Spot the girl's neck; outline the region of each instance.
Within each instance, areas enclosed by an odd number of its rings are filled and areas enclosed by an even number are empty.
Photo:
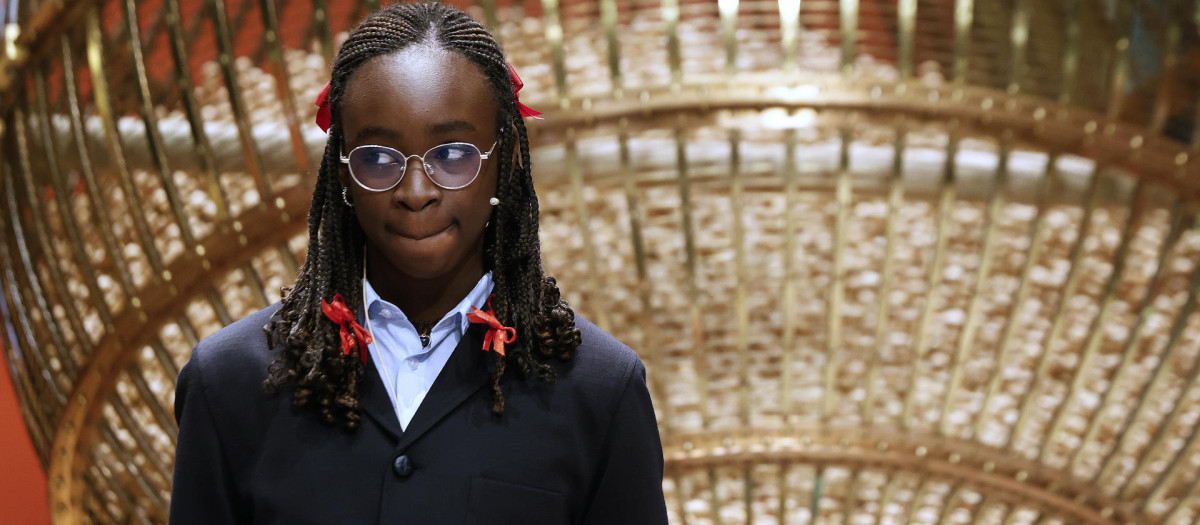
[[[466,258],[459,266],[433,278],[417,278],[401,272],[380,253],[368,247],[366,254],[367,277],[376,293],[381,298],[399,307],[410,320],[428,321],[440,319],[470,293],[484,274],[482,256]]]

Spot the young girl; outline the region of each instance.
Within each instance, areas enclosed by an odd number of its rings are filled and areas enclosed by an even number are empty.
[[[522,116],[532,112],[517,101],[518,80],[493,37],[466,13],[434,3],[390,6],[369,17],[350,34],[337,55],[317,119],[330,134],[311,203],[307,257],[294,286],[281,302],[230,325],[200,343],[179,376],[175,411],[180,426],[170,516],[171,523],[390,524],[665,524],[661,445],[642,365],[634,352],[573,312],[541,268],[537,202],[530,170],[529,144]]]

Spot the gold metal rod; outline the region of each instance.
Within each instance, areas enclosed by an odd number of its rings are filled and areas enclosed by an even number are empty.
[[[708,492],[710,507],[709,518],[715,525],[720,525],[724,522],[719,511],[722,507],[719,493],[717,489],[718,481],[715,468],[711,466],[707,468],[708,480]]]
[[[837,379],[840,357],[844,350],[843,341],[842,313],[844,304],[845,275],[845,249],[850,210],[852,206],[852,191],[850,175],[850,148],[853,142],[853,131],[850,123],[846,122],[841,126],[838,170],[836,177],[835,200],[837,204],[832,259],[833,267],[827,309],[827,322],[826,349],[820,419],[825,424],[832,417],[837,400]]]
[[[248,261],[242,265],[241,270],[252,296],[260,308],[265,308],[271,305],[271,300],[267,297],[263,281],[255,270],[251,262]]]
[[[822,521],[820,511],[820,501],[822,494],[824,482],[825,465],[819,463],[813,481],[813,489],[809,499],[809,504],[810,514],[814,523]]]
[[[736,0],[726,0],[718,3],[720,14],[723,42],[725,54],[725,66],[724,70],[726,75],[731,77],[738,71],[737,59],[738,45],[736,31],[737,31],[738,9],[739,2]]]
[[[127,209],[131,210],[130,216],[142,251],[146,258],[156,281],[164,268],[164,262],[154,242],[154,236],[146,220],[145,214],[139,211],[146,209],[125,161],[125,154],[117,124],[117,117],[114,111],[103,58],[104,48],[103,36],[97,9],[93,8],[88,11],[86,33],[88,65],[93,87],[94,102],[104,129],[104,133],[109,157],[115,166]],[[93,204],[100,206],[108,200],[98,200]]]
[[[991,406],[999,392],[1003,375],[1001,370],[1009,360],[1014,348],[1014,337],[1021,326],[1023,309],[1030,293],[1032,281],[1031,277],[1045,248],[1046,238],[1042,233],[1052,182],[1057,178],[1057,169],[1058,155],[1052,152],[1048,156],[1045,171],[1039,181],[1036,191],[1037,199],[1035,216],[1030,224],[1028,236],[1030,240],[1022,267],[1017,290],[1004,315],[1005,323],[998,347],[995,369],[991,375],[981,410],[976,414],[972,427],[972,435],[978,439],[982,432],[986,417],[990,415]]]
[[[916,523],[915,518],[917,510],[921,502],[921,494],[925,491],[928,479],[928,476],[922,472],[915,473],[919,479],[916,489],[913,491],[911,500],[907,502],[905,513],[906,517],[902,523],[909,524]],[[982,502],[980,507],[983,507]]]
[[[33,349],[35,353],[45,350],[54,352],[65,376],[73,381],[77,376],[78,364],[71,351],[73,342],[82,352],[84,356],[90,355],[92,346],[75,306],[77,302],[71,299],[66,289],[67,282],[62,274],[58,255],[50,244],[51,236],[32,175],[25,123],[26,116],[22,107],[14,108],[12,119],[17,156],[25,190],[25,198],[31,214],[33,230],[31,234],[36,243],[33,249],[40,249],[42,264],[38,264],[36,254],[30,254],[29,246],[18,246],[22,260],[28,271],[30,290],[51,336],[53,344],[50,348],[41,347]],[[64,312],[68,327],[61,326],[48,299],[51,295],[57,299],[57,305],[65,305]],[[27,233],[16,215],[12,215],[14,233],[19,240],[29,242]],[[13,214],[20,208],[13,200],[16,196],[9,194]],[[42,273],[37,271],[39,267],[44,267],[49,274],[49,285]],[[72,341],[66,340],[69,334]]]
[[[952,514],[954,509],[957,505],[960,497],[959,495],[961,490],[960,482],[957,481],[952,483],[944,504],[942,509],[938,514],[938,520],[934,525],[945,525],[947,518]]]
[[[880,498],[877,503],[876,514],[873,516],[872,525],[879,525],[883,523],[887,513],[888,503],[892,498],[892,494],[894,489],[894,485],[899,481],[894,470],[889,470],[885,475],[885,479]]]
[[[199,342],[200,338],[198,332],[192,322],[190,317],[186,314],[180,314],[175,320],[181,331],[189,347],[195,347]]]
[[[1058,103],[1065,106],[1071,103],[1078,77],[1081,27],[1081,0],[1065,0],[1063,4],[1064,14],[1062,18],[1065,24],[1063,35],[1064,42],[1061,65],[1062,78],[1057,99]]]
[[[327,0],[311,0],[312,10],[312,24],[311,29],[315,30],[318,45],[326,64],[326,71],[332,67],[335,52]],[[222,2],[225,0],[216,0]]]
[[[134,363],[126,368],[126,372],[140,397],[149,408],[151,414],[162,431],[171,439],[172,443],[177,442],[178,427],[172,415],[168,413],[166,407],[158,401],[158,397],[142,375],[142,369]],[[157,346],[162,347],[161,342],[156,339]]]
[[[848,77],[854,73],[854,67],[858,52],[857,45],[857,37],[859,10],[858,0],[841,0],[839,4],[840,24],[839,24],[841,44],[840,48],[841,52],[840,69],[843,76]]]
[[[861,472],[859,468],[853,468],[848,476],[847,487],[843,498],[843,502],[844,509],[842,519],[842,523],[854,523],[855,510],[858,508],[858,485]],[[749,521],[746,523],[753,523]]]
[[[497,9],[496,0],[481,0],[480,3],[483,11],[485,23],[489,31],[497,41],[498,43],[502,43],[502,36],[499,30],[500,24],[497,14]]]
[[[164,192],[172,215],[179,229],[179,236],[186,248],[195,247],[196,241],[189,218],[184,212],[182,200],[173,178],[173,171],[168,163],[150,92],[135,0],[125,0],[123,2],[129,50],[136,79],[140,114],[146,134],[147,143],[160,184]]]
[[[906,147],[907,126],[902,119],[896,122],[892,170],[888,182],[888,209],[885,227],[885,248],[881,271],[881,282],[877,304],[877,318],[873,343],[873,358],[868,365],[867,382],[863,405],[862,420],[864,425],[874,425],[874,416],[876,392],[882,355],[881,350],[886,343],[889,328],[890,296],[893,284],[894,260],[896,241],[896,226],[898,222],[899,210],[903,203],[904,189],[903,185],[904,167],[904,154]]]
[[[694,224],[692,216],[693,206],[691,199],[689,164],[687,156],[687,139],[684,119],[681,117],[674,131],[676,150],[677,182],[680,195],[680,208],[682,227],[684,236],[685,264],[687,283],[690,344],[695,370],[695,388],[698,395],[698,408],[700,412],[702,428],[708,429],[710,424],[708,382],[708,371],[704,325],[702,320],[700,298],[697,281],[697,257],[696,253]]]
[[[165,372],[168,377],[174,383],[179,373],[179,368],[170,352],[166,348],[161,341],[161,338],[156,338],[148,342],[153,351],[156,360]]]
[[[681,84],[682,80],[681,66],[682,62],[678,29],[680,14],[679,0],[662,0],[661,9],[667,41],[668,64],[670,69],[672,86],[677,86]]]
[[[20,301],[21,294],[15,282],[16,276],[11,270],[7,244],[0,241],[0,263],[5,265],[0,273],[0,297],[4,297],[8,314],[7,324],[11,331],[0,329],[0,344],[4,348],[15,394],[18,401],[18,408],[29,434],[39,460],[43,464],[48,463],[45,449],[49,440],[43,432],[43,428],[48,428],[42,409],[41,396],[37,395],[31,379],[40,376],[41,369],[25,358],[25,349],[34,347],[29,341],[33,341],[31,331],[23,309],[19,311],[13,305]],[[0,231],[5,231],[4,223],[0,214]],[[9,332],[16,338],[8,338]],[[34,406],[40,408],[31,410]]]
[[[1038,357],[1034,375],[1026,382],[1027,387],[1018,404],[1019,408],[1017,419],[1008,435],[1002,448],[1012,450],[1029,418],[1036,411],[1031,405],[1036,397],[1036,392],[1048,382],[1048,378],[1053,361],[1050,357],[1053,342],[1058,340],[1065,325],[1066,305],[1076,293],[1083,274],[1081,262],[1083,258],[1085,241],[1090,234],[1093,214],[1097,204],[1099,181],[1107,176],[1107,171],[1104,165],[1098,162],[1093,169],[1089,182],[1083,215],[1074,241],[1068,254],[1069,266],[1067,276],[1051,315],[1051,326],[1041,343],[1042,351]]]
[[[111,488],[119,504],[113,506],[126,509],[136,508],[136,500],[129,496],[123,484],[111,481],[107,478],[97,475],[94,471],[89,469],[83,473],[84,482],[95,491],[99,491],[101,487]],[[85,513],[89,523],[118,523],[122,521],[117,516],[113,515],[108,505],[100,503],[101,499],[94,494],[91,500],[85,499],[83,503]]]
[[[918,333],[914,350],[912,369],[904,396],[904,407],[900,424],[903,429],[910,426],[920,379],[924,372],[926,356],[930,338],[929,334],[942,279],[950,226],[951,207],[956,197],[956,168],[959,134],[957,128],[950,129],[943,172],[938,191],[938,203],[936,223],[936,238],[933,257],[926,275],[927,289],[922,312],[917,329]]]
[[[284,243],[275,247],[275,249],[286,269],[288,274],[294,274],[298,272],[300,265],[298,260],[289,247]]]
[[[629,147],[629,137],[626,127],[627,123],[622,123],[618,136],[620,170],[625,174],[624,191],[629,223],[630,237],[635,264],[637,280],[636,288],[639,296],[642,315],[638,316],[641,323],[642,343],[647,359],[656,371],[665,371],[667,366],[662,353],[658,327],[649,312],[654,311],[652,296],[653,283],[648,276],[648,266],[643,234],[642,217],[637,180],[638,175],[633,167]],[[647,378],[652,395],[660,412],[659,424],[664,440],[673,434],[674,408],[658,373],[648,373]]]
[[[1007,84],[1007,90],[1009,94],[1019,93],[1027,71],[1027,50],[1030,28],[1030,6],[1031,0],[1016,0],[1010,32],[1011,62],[1009,68],[1009,76]]]
[[[620,64],[620,44],[618,34],[619,25],[618,8],[616,0],[600,0],[601,20],[604,30],[607,47],[607,56],[611,86],[611,90],[616,98],[621,98],[623,89],[623,79]]]
[[[1088,331],[1088,337],[1083,347],[1083,356],[1073,371],[1067,394],[1053,409],[1045,439],[1039,447],[1038,462],[1045,462],[1046,452],[1052,443],[1062,442],[1060,434],[1062,430],[1063,416],[1073,404],[1084,385],[1089,379],[1089,373],[1102,342],[1114,298],[1122,281],[1130,247],[1141,228],[1143,214],[1146,185],[1139,179],[1130,198],[1129,211],[1113,261],[1113,266],[1100,298],[1099,312],[1093,319]],[[1055,346],[1056,340],[1048,340],[1044,347],[1046,351]],[[1098,419],[1101,412],[1096,412],[1092,417]]]
[[[151,471],[146,473],[149,475],[139,476],[144,482],[151,483],[156,479],[163,481],[163,488],[169,487],[172,476],[172,466],[167,464],[159,455],[145,434],[144,429],[145,425],[139,424],[115,388],[113,393],[108,397],[107,404],[117,416],[126,433],[133,439],[137,449],[148,461],[138,464],[145,470],[147,462]],[[152,404],[158,403],[151,399]],[[159,490],[153,490],[156,494]]]
[[[174,70],[182,105],[188,120],[192,139],[200,167],[199,171],[203,174],[209,199],[216,205],[217,211],[215,219],[219,222],[227,220],[230,216],[228,199],[221,185],[216,167],[217,163],[212,145],[204,128],[204,121],[199,104],[195,95],[195,84],[192,77],[187,46],[185,36],[182,26],[178,0],[164,0],[162,17],[166,20],[168,29],[168,39],[174,63]],[[197,20],[204,19],[198,16]]]
[[[1008,188],[1009,172],[1008,165],[1011,152],[1011,133],[1002,133],[1000,140],[996,176],[989,190],[987,213],[985,219],[983,243],[979,265],[976,269],[965,322],[959,334],[956,353],[951,365],[951,373],[946,389],[942,395],[943,401],[939,417],[939,432],[946,435],[950,432],[948,416],[961,383],[962,374],[972,356],[976,333],[981,320],[981,306],[990,277],[995,254],[995,241],[999,228],[999,220],[1004,213]]]
[[[1125,96],[1125,90],[1129,78],[1130,58],[1129,49],[1131,42],[1134,25],[1132,17],[1133,5],[1134,0],[1115,0],[1115,19],[1113,25],[1116,30],[1120,31],[1120,37],[1116,39],[1111,68],[1105,87],[1107,91],[1106,118],[1111,121],[1115,121],[1119,119]]]
[[[755,516],[753,503],[754,501],[754,493],[755,485],[753,475],[752,467],[750,463],[743,464],[743,511],[746,517],[745,523],[749,524],[754,523]]]
[[[58,162],[60,152],[57,142],[51,132],[51,119],[47,97],[47,89],[43,68],[34,68],[33,72],[35,101],[39,125],[42,131],[40,139],[47,153],[46,160],[60,222],[64,228],[71,247],[79,277],[86,287],[90,298],[89,305],[93,307],[105,330],[111,330],[113,322],[111,309],[97,283],[97,273],[84,249],[86,245],[80,230],[78,219],[72,211],[72,206],[69,200],[71,189],[67,188],[64,176]]]
[[[47,303],[45,323],[53,325],[61,336],[71,335],[71,339],[53,347],[64,375],[72,380],[77,377],[78,360],[86,360],[93,350],[90,333],[84,326],[83,315],[80,311],[81,302],[74,299],[69,290],[69,282],[62,267],[67,263],[55,249],[52,240],[58,236],[58,232],[52,231],[41,193],[42,186],[34,181],[30,160],[32,156],[28,141],[25,109],[18,106],[14,109],[12,121],[15,134],[17,156],[30,217],[37,248],[41,254],[41,265],[37,264],[39,257],[33,257],[33,269],[37,279],[30,282],[38,294],[53,292],[54,302]],[[58,167],[56,161],[50,161],[50,178],[57,177]],[[61,316],[52,316],[56,306],[63,306]],[[57,155],[57,151],[44,151],[47,160]],[[63,327],[59,317],[65,318],[67,327]],[[40,265],[46,272],[37,272]],[[78,273],[78,268],[73,272],[68,267],[67,272]],[[77,351],[81,356],[76,358]]]
[[[788,489],[787,476],[791,465],[789,461],[785,459],[781,462],[779,471],[778,482],[779,489],[778,513],[778,521],[779,525],[787,525],[789,520],[787,501],[788,503]]]
[[[686,502],[689,500],[683,495],[682,479],[677,471],[672,474],[672,476],[676,489],[676,499],[677,507],[676,511],[680,521],[681,525],[688,525],[689,522],[687,513]]]
[[[23,385],[28,381],[31,392],[29,399],[44,408],[51,408],[54,412],[66,402],[66,395],[54,379],[43,375],[41,371],[50,370],[47,360],[39,348],[45,345],[36,334],[35,321],[29,312],[31,305],[42,308],[38,301],[44,298],[39,289],[26,291],[22,288],[37,286],[36,276],[32,274],[32,267],[27,255],[15,200],[11,171],[8,163],[3,161],[0,165],[3,169],[2,187],[11,221],[7,221],[12,228],[12,235],[0,241],[0,261],[5,272],[4,279],[7,285],[4,295],[10,312],[15,313],[16,326],[21,329],[14,334],[23,341],[10,341],[9,353],[20,348],[24,359],[19,362],[30,364],[21,376]],[[40,378],[48,387],[53,400],[42,399],[35,385],[31,382],[33,378]],[[30,425],[41,435],[50,435],[49,429],[54,428],[49,422],[43,421],[36,425]],[[14,243],[12,250],[19,255],[20,267],[10,251],[8,240]],[[15,273],[18,268],[22,268],[25,287],[21,286],[22,278]],[[44,310],[38,310],[38,316],[45,320]],[[48,441],[33,440],[35,444],[45,445]],[[16,364],[18,360],[9,360],[10,366]],[[57,337],[55,332],[51,332],[52,340]],[[38,410],[33,413],[41,415],[44,411]],[[7,227],[0,231],[8,231]]]
[[[556,92],[561,102],[569,96],[565,62],[566,60],[563,45],[563,29],[560,16],[559,4],[558,0],[542,0],[545,40],[550,49],[551,58],[554,72]]]
[[[1171,409],[1163,423],[1154,427],[1149,443],[1136,454],[1137,461],[1132,473],[1128,475],[1120,486],[1119,497],[1123,499],[1129,497],[1135,479],[1139,477],[1150,464],[1147,460],[1151,452],[1159,447],[1167,437],[1168,430],[1174,426],[1183,413],[1191,410],[1195,407],[1184,403],[1190,392],[1200,384],[1200,360],[1193,360],[1182,387],[1171,405]],[[1197,296],[1200,291],[1200,267],[1193,274],[1186,301],[1177,315],[1164,351],[1164,358],[1162,362],[1167,362],[1166,354],[1174,354],[1187,327],[1190,315],[1195,312],[1198,304]]]
[[[980,502],[976,507],[977,511],[972,513],[972,517],[971,524],[974,525],[984,522],[983,517],[989,504],[990,504],[993,497],[991,493],[985,493],[982,494]]]
[[[953,58],[953,82],[958,85],[966,84],[970,57],[970,45],[973,20],[974,0],[955,0],[955,28]]]
[[[1177,70],[1181,35],[1180,21],[1187,15],[1180,8],[1180,3],[1173,0],[1168,0],[1167,9],[1166,31],[1161,35],[1161,47],[1163,54],[1160,64],[1161,78],[1157,81],[1158,87],[1156,92],[1148,130],[1152,134],[1156,135],[1161,134],[1171,111],[1172,98],[1170,90],[1177,85],[1179,75]]]
[[[1132,423],[1141,417],[1151,388],[1163,382],[1163,376],[1171,367],[1167,365],[1173,361],[1178,347],[1178,338],[1186,326],[1186,319],[1195,307],[1197,286],[1200,281],[1200,267],[1193,273],[1185,306],[1181,308],[1171,329],[1168,340],[1150,376],[1150,380],[1143,384],[1142,388],[1134,398],[1134,408],[1125,412],[1126,416],[1115,435],[1118,436],[1116,445],[1112,447],[1102,460],[1100,472],[1093,478],[1098,481],[1108,478],[1112,468],[1117,467],[1116,457],[1125,447],[1130,436],[1135,433],[1127,431]],[[1153,447],[1147,446],[1145,452]],[[1186,393],[1188,386],[1182,390]]]
[[[782,372],[780,385],[781,411],[785,424],[790,425],[799,417],[793,413],[792,400],[793,365],[797,351],[795,347],[797,302],[797,282],[795,257],[797,228],[794,210],[797,203],[798,176],[795,165],[796,159],[797,140],[795,129],[785,129],[784,134],[785,152],[782,172],[784,191],[784,219],[783,264],[784,277],[782,289],[783,321],[782,342]]]
[[[737,341],[738,413],[742,425],[749,429],[752,423],[750,417],[751,407],[750,392],[752,388],[749,370],[749,312],[747,302],[747,281],[744,214],[745,206],[744,184],[742,180],[740,151],[741,135],[740,130],[733,129],[729,131],[730,159],[730,189],[732,232],[731,242],[733,243],[735,272],[734,308]]]
[[[783,70],[789,74],[798,70],[797,51],[797,43],[799,31],[799,19],[801,0],[779,0],[779,5],[781,40],[781,45],[783,57]]]
[[[918,5],[918,0],[898,0],[897,14],[898,32],[898,51],[897,64],[900,81],[910,79],[913,73],[915,25]]]
[[[205,294],[206,298],[216,315],[218,322],[223,326],[231,324],[234,320],[227,307],[220,293],[217,288],[213,287],[208,290]]]
[[[1138,315],[1121,350],[1121,361],[1109,382],[1112,386],[1121,384],[1138,356],[1142,338],[1142,330],[1156,309],[1153,302],[1163,278],[1166,262],[1174,252],[1183,233],[1183,199],[1177,199],[1171,209],[1170,228],[1158,253],[1158,260],[1154,266],[1154,272],[1146,286],[1146,293],[1138,304]],[[1067,466],[1067,472],[1074,472],[1088,446],[1098,438],[1102,417],[1090,417],[1087,421],[1087,427]],[[1110,386],[1105,392],[1097,410],[1102,411],[1111,406],[1117,389]],[[1150,384],[1145,385],[1138,397],[1144,397],[1149,392]],[[1130,421],[1126,420],[1121,425],[1122,432],[1115,435],[1124,435],[1123,429],[1128,428]]]
[[[576,228],[581,237],[583,253],[588,276],[588,286],[593,306],[593,314],[597,320],[597,326],[606,331],[612,330],[612,326],[608,312],[608,298],[605,292],[607,286],[599,268],[588,206],[584,196],[584,176],[579,164],[577,145],[574,138],[568,138],[565,148],[570,192],[576,218]],[[575,135],[573,131],[568,131],[569,136]]]
[[[237,69],[231,31],[225,9],[225,0],[208,0],[208,13],[212,21],[218,50],[218,63],[222,72],[235,126],[237,130],[247,173],[255,180],[260,203],[266,203],[275,194],[263,166],[263,161],[249,122],[249,110],[243,98]],[[325,0],[313,0],[314,18],[324,18],[328,15],[323,6]],[[328,33],[328,21],[320,20],[318,26],[318,31]],[[323,41],[321,50],[325,51],[325,42]],[[332,53],[331,46],[328,51]]]
[[[133,277],[113,230],[109,225],[115,224],[100,192],[100,187],[90,160],[91,156],[86,145],[87,141],[84,132],[85,127],[80,109],[77,84],[75,80],[75,68],[71,55],[71,43],[65,34],[61,39],[64,92],[66,92],[70,126],[80,170],[92,218],[107,253],[108,259],[117,276],[117,280],[126,298],[136,297],[138,292],[133,282]]]
[[[291,140],[296,168],[301,175],[311,173],[307,150],[298,118],[297,105],[291,87],[291,74],[285,58],[276,5],[276,0],[260,0],[260,9],[264,30],[263,37],[280,101]],[[379,10],[379,0],[374,0],[364,3],[369,13]]]
[[[1183,445],[1179,448],[1179,452],[1173,456],[1167,467],[1158,475],[1147,489],[1144,496],[1137,499],[1138,512],[1145,513],[1151,502],[1160,501],[1170,482],[1176,480],[1180,474],[1179,467],[1187,467],[1186,472],[1190,474],[1194,472],[1190,459],[1196,456],[1197,446],[1200,442],[1200,432],[1193,430],[1188,435]],[[1126,487],[1130,486],[1130,482],[1126,482]]]
[[[1161,525],[1183,523],[1177,519],[1180,513],[1186,510],[1191,506],[1190,504],[1200,498],[1200,477],[1196,477],[1191,483],[1184,496],[1176,499],[1162,515],[1162,519],[1156,523]]]
[[[134,462],[128,451],[116,436],[109,422],[101,422],[97,426],[101,435],[118,461],[128,469],[129,477],[149,501],[140,497],[131,495],[136,503],[132,508],[146,508],[144,503],[150,503],[149,509],[156,521],[165,523],[168,513],[168,504],[157,491],[146,483],[145,476],[141,475],[141,467]],[[130,486],[127,482],[111,482],[106,486]]]

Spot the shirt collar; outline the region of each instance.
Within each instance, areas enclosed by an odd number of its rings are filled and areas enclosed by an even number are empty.
[[[469,322],[467,315],[477,307],[482,309],[490,296],[493,288],[492,272],[485,273],[470,292],[453,308],[449,311],[437,322],[438,326],[446,319],[457,315],[459,332],[465,332]],[[366,308],[371,314],[373,318],[385,305],[396,309],[403,320],[408,321],[406,315],[395,305],[379,297],[368,279],[363,277],[363,295]]]

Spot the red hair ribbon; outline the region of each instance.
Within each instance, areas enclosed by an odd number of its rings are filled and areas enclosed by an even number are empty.
[[[365,365],[367,358],[367,346],[373,340],[369,332],[357,322],[354,315],[346,305],[341,294],[336,294],[332,303],[322,300],[322,311],[326,317],[341,327],[340,336],[343,355],[348,356],[352,355],[352,350],[357,347],[362,361]]]
[[[532,109],[520,102],[518,93],[523,88],[523,83],[511,63],[506,63],[510,74],[510,78],[514,87],[513,89],[514,99],[518,105],[521,117],[533,117],[537,119],[543,119],[539,116],[544,113]]]
[[[318,108],[315,121],[318,126],[326,133],[331,125],[331,112],[328,101],[330,87],[330,83],[327,82],[316,99],[315,104]]]
[[[474,307],[472,312],[467,314],[468,320],[473,323],[485,324],[490,327],[485,336],[482,348],[486,352],[489,347],[501,356],[505,356],[505,345],[514,342],[517,337],[515,328],[505,326],[497,319],[490,305],[492,295],[488,298],[487,311]]]

